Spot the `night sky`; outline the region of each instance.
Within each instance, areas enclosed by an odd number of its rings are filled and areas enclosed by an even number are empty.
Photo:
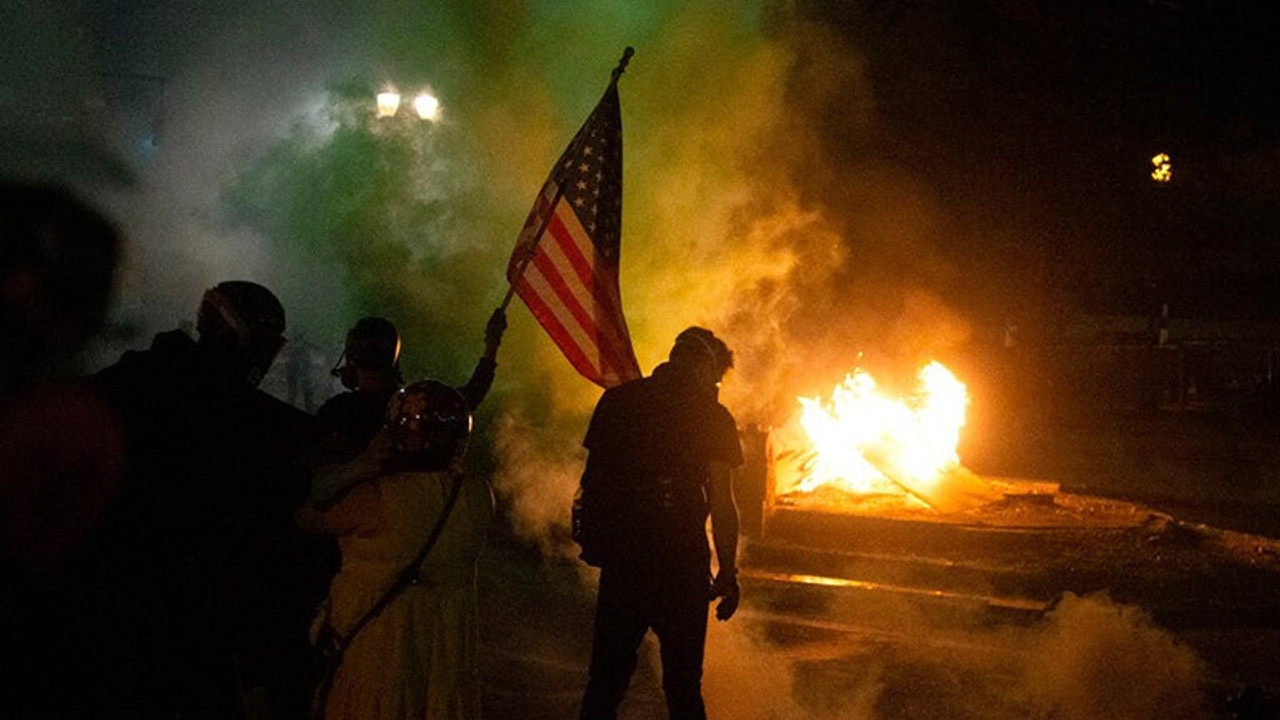
[[[1166,301],[1179,313],[1209,317],[1278,317],[1280,296],[1272,287],[1280,277],[1280,187],[1274,168],[1280,157],[1276,22],[1264,3],[1136,0],[1059,3],[986,1],[814,3],[806,13],[837,28],[840,36],[865,52],[877,103],[879,130],[872,142],[846,143],[837,99],[823,117],[828,154],[838,162],[857,162],[866,154],[881,154],[929,181],[955,224],[955,234],[941,233],[944,253],[970,277],[1003,278],[1017,295],[1038,284],[1090,312],[1144,314]],[[1172,156],[1173,182],[1161,186],[1150,179],[1150,158],[1161,151]],[[814,197],[832,197],[832,187],[811,186]],[[994,291],[997,305],[1011,299]]]

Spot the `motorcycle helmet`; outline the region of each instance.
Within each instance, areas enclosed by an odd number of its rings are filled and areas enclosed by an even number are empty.
[[[468,403],[460,392],[447,384],[434,380],[424,380],[410,384],[393,395],[388,405],[387,424],[396,456],[401,465],[423,470],[438,470],[446,468],[454,459],[463,456],[472,426],[472,417]]]

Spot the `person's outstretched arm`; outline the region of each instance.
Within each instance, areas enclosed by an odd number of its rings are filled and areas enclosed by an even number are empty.
[[[505,312],[502,308],[497,308],[490,317],[485,327],[485,350],[478,362],[469,381],[459,389],[467,401],[473,413],[486,396],[493,383],[496,372],[496,355],[507,324]]]

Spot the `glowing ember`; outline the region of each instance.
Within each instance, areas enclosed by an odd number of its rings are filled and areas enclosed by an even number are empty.
[[[917,389],[908,397],[896,398],[884,392],[867,372],[857,369],[835,388],[828,402],[815,398],[798,398],[804,410],[800,420],[810,450],[790,456],[796,461],[792,487],[778,486],[781,492],[810,492],[825,486],[853,493],[906,493],[931,505],[940,481],[951,475],[963,472],[956,450],[969,399],[966,388],[943,364],[933,362],[919,372]]]

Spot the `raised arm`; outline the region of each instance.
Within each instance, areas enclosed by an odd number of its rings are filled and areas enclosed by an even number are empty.
[[[484,338],[485,342],[485,350],[478,362],[469,381],[459,389],[474,412],[488,393],[496,374],[496,355],[507,325],[504,309],[498,308],[491,315],[486,325]]]

